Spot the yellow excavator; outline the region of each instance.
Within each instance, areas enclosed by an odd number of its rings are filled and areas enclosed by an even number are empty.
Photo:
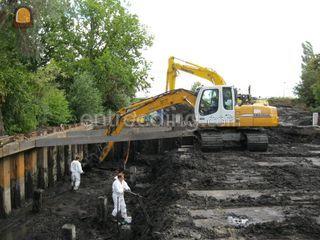
[[[278,116],[276,107],[257,105],[244,105],[238,106],[236,100],[236,91],[234,87],[227,85],[223,78],[213,70],[190,63],[188,65],[176,64],[173,57],[170,57],[167,75],[167,84],[165,93],[134,103],[127,107],[121,109],[114,115],[111,126],[106,130],[105,134],[113,136],[119,135],[128,122],[130,123],[134,122],[138,119],[144,117],[153,112],[176,105],[183,104],[190,106],[194,110],[195,122],[195,127],[193,131],[195,138],[199,141],[201,149],[220,149],[225,146],[232,146],[235,144],[245,145],[250,151],[266,151],[268,147],[268,138],[262,129],[266,127],[274,127],[278,126]],[[197,94],[193,92],[183,89],[174,89],[178,70],[182,70],[206,79],[216,84],[210,87],[202,87]],[[108,155],[114,144],[113,142],[108,142],[100,157],[100,161],[103,161]]]

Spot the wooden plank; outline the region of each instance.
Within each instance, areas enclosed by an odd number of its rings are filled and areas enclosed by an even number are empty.
[[[24,141],[20,142],[19,149],[21,151],[30,150],[28,149],[33,149],[35,146],[35,141],[33,140],[29,141]]]
[[[118,142],[140,140],[145,140],[158,139],[179,137],[188,136],[192,136],[192,132],[187,131],[183,130],[171,131],[169,127],[148,127],[144,128],[130,128],[124,129],[122,133],[117,136],[104,136],[105,129],[93,130],[83,130],[79,130],[64,132],[60,132],[44,136],[37,137],[36,139],[20,141],[9,143],[0,148],[0,158],[8,156],[37,147],[58,146],[78,144],[93,144],[109,142],[109,141]]]
[[[160,139],[180,137],[186,137],[193,136],[193,132],[189,131],[181,130],[176,131],[162,131],[158,132],[140,133],[136,134],[132,133],[126,135],[112,136],[108,136],[80,137],[54,138],[47,138],[36,140],[36,147],[56,146],[61,145],[94,144],[99,143],[103,143],[111,141],[116,142],[144,140]]]
[[[150,127],[140,128],[135,127],[135,128],[124,128],[120,135],[133,134],[143,133],[147,132],[149,133],[154,132],[167,131],[171,131],[172,128],[170,127]],[[66,137],[103,137],[105,133],[106,130],[104,129],[97,129],[99,130],[80,131],[70,131],[66,133]]]
[[[35,148],[35,140],[30,140],[32,141],[26,141],[18,142],[20,141],[10,143],[3,146],[4,147],[0,149],[0,158],[12,155],[17,153]]]

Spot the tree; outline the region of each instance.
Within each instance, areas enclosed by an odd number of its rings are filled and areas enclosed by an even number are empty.
[[[2,111],[5,129],[9,134],[17,132],[33,130],[37,125],[34,102],[33,87],[33,83],[31,80],[31,74],[23,63],[19,51],[17,42],[19,33],[16,33],[14,29],[12,29],[12,19],[7,21],[7,23],[2,26],[0,30],[0,94],[3,101],[1,112]]]
[[[198,88],[202,87],[203,85],[198,81],[197,81],[192,85],[191,90],[192,92],[196,92]]]
[[[68,101],[67,101],[65,96],[64,91],[54,88],[47,87],[47,91],[42,100],[41,111],[40,119],[41,118],[43,123],[47,123],[49,125],[56,125],[63,124],[67,123],[70,119],[71,118],[71,114],[68,105]]]
[[[5,129],[9,134],[34,130],[37,126],[65,123],[71,119],[78,120],[83,113],[97,113],[111,109],[115,110],[128,103],[137,90],[146,89],[149,85],[148,80],[149,63],[142,57],[142,52],[152,44],[152,37],[147,32],[145,27],[139,21],[138,17],[128,12],[123,0],[80,0],[76,1],[62,0],[43,1],[39,0],[25,0],[24,3],[33,9],[34,17],[34,24],[32,28],[22,31],[12,27],[13,16],[12,11],[18,1],[7,1],[2,3],[0,11],[0,98],[4,100],[0,109],[3,114]],[[0,131],[2,126],[0,113]]]
[[[142,51],[152,45],[152,38],[147,32],[144,26],[140,24],[138,17],[128,12],[122,4],[120,0],[79,0],[66,10],[63,17],[56,22],[50,22],[46,25],[42,40],[47,49],[51,50],[46,52],[46,59],[55,59],[64,70],[69,77],[65,79],[61,79],[61,86],[68,91],[74,80],[81,73],[86,72],[91,75],[95,84],[101,93],[103,103],[105,110],[110,109],[115,110],[124,105],[134,96],[137,90],[145,89],[150,86],[147,80],[150,67],[149,63],[142,57]]]
[[[307,106],[315,107],[320,104],[319,94],[320,82],[320,54],[315,54],[312,47],[311,43],[307,42],[302,44],[303,51],[302,62],[302,69],[301,82],[295,87],[295,92],[303,102],[307,104]]]
[[[86,114],[92,115],[99,114],[103,112],[103,108],[102,103],[101,94],[94,84],[92,76],[88,73],[84,73],[78,76],[77,76],[70,89],[69,98],[70,105],[72,109],[77,121],[81,120],[81,117]]]
[[[55,82],[59,78],[65,76],[61,69],[57,66],[54,61],[44,67],[38,68],[37,72],[33,74],[34,91],[35,99],[35,104],[37,107],[37,115],[38,125],[44,126],[53,125],[58,125],[62,123],[67,123],[71,118],[71,112],[69,108],[69,104],[66,98],[64,90],[57,87],[59,85]]]
[[[43,1],[26,1],[26,4],[34,8],[35,18],[34,27],[24,32],[18,29],[12,27],[13,17],[12,10],[16,8],[17,1],[7,1],[2,3],[2,7],[0,17],[0,91],[0,98],[2,98],[2,111],[5,129],[8,134],[13,134],[19,132],[25,132],[33,130],[44,122],[39,122],[42,107],[41,102],[44,94],[48,95],[51,90],[59,96],[58,90],[53,84],[48,90],[44,86],[39,88],[39,84],[36,80],[39,59],[42,54],[38,34],[42,28],[42,17],[36,13],[42,13],[42,8],[39,7]],[[39,94],[39,89],[44,92]]]

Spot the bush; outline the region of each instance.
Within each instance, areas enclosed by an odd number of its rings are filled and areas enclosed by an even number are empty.
[[[22,67],[12,67],[9,65],[5,65],[3,69],[1,69],[0,76],[0,83],[5,91],[4,90],[5,101],[1,110],[2,110],[5,129],[7,134],[13,134],[21,132],[25,132],[30,131],[35,129],[37,125],[37,118],[36,114],[37,110],[37,106],[35,102],[35,96],[33,90],[33,84],[31,80],[30,74]]]
[[[76,119],[76,120],[80,120],[83,115],[86,114],[92,115],[102,113],[103,111],[102,103],[101,94],[94,84],[93,79],[88,73],[83,73],[75,78],[73,83],[70,88],[70,93],[69,91],[68,97],[70,104],[70,106]]]
[[[69,120],[70,122],[71,117],[71,113],[64,92],[52,86],[50,88],[49,85],[47,91],[44,95],[42,99],[41,106],[41,113],[39,117],[39,122],[43,125],[56,125],[68,123]]]

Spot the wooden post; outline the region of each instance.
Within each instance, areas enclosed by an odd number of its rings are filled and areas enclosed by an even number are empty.
[[[86,144],[87,145],[83,145],[83,158],[87,161],[89,156],[88,149],[88,145]]]
[[[313,126],[318,126],[319,122],[319,113],[313,113]]]
[[[62,180],[65,174],[65,162],[64,158],[65,158],[64,150],[64,146],[58,146],[57,149],[57,159],[56,157],[57,163],[57,180]]]
[[[99,222],[105,224],[107,219],[107,198],[100,196],[99,198],[98,196],[97,213],[97,217]]]
[[[34,150],[26,151],[25,154],[25,193],[26,199],[28,199],[32,198],[34,190],[34,189],[37,185],[37,150],[33,149]]]
[[[10,162],[10,178],[11,198],[11,204],[12,208],[17,208],[21,207],[21,202],[24,201],[25,193],[25,169],[24,158],[24,154],[23,152],[12,155],[11,154],[8,158]]]
[[[43,207],[43,194],[44,190],[42,189],[38,189],[34,191],[33,196],[33,206],[32,211],[35,213],[39,213]]]
[[[1,159],[0,160],[0,215],[1,217],[5,217],[11,213],[11,201],[10,182],[10,158],[3,158]]]
[[[48,187],[48,148],[46,147],[42,147],[44,148],[39,148],[37,149],[37,153],[38,163],[37,161],[38,167],[38,188],[40,188],[44,189]]]
[[[77,154],[77,145],[71,145],[71,161],[74,160]]]
[[[129,178],[131,184],[134,186],[136,182],[136,174],[137,170],[135,166],[131,166],[129,169],[130,176],[130,180]]]
[[[20,191],[20,202],[23,202],[25,199],[25,166],[24,153],[22,152],[17,155],[17,163],[16,161],[17,167],[17,183],[19,187],[18,187]]]
[[[57,147],[49,147],[48,156],[48,186],[52,188],[57,180]]]
[[[64,151],[65,157],[64,155],[65,167],[65,175],[70,175],[70,166],[72,159],[71,161],[72,157],[72,149],[71,145],[68,145],[63,148],[65,148]]]
[[[77,145],[77,153],[81,160],[84,158],[83,151],[83,145]]]
[[[65,224],[64,226],[63,224],[62,231],[62,239],[65,240],[75,240],[76,238],[76,230],[75,225],[71,224]]]

